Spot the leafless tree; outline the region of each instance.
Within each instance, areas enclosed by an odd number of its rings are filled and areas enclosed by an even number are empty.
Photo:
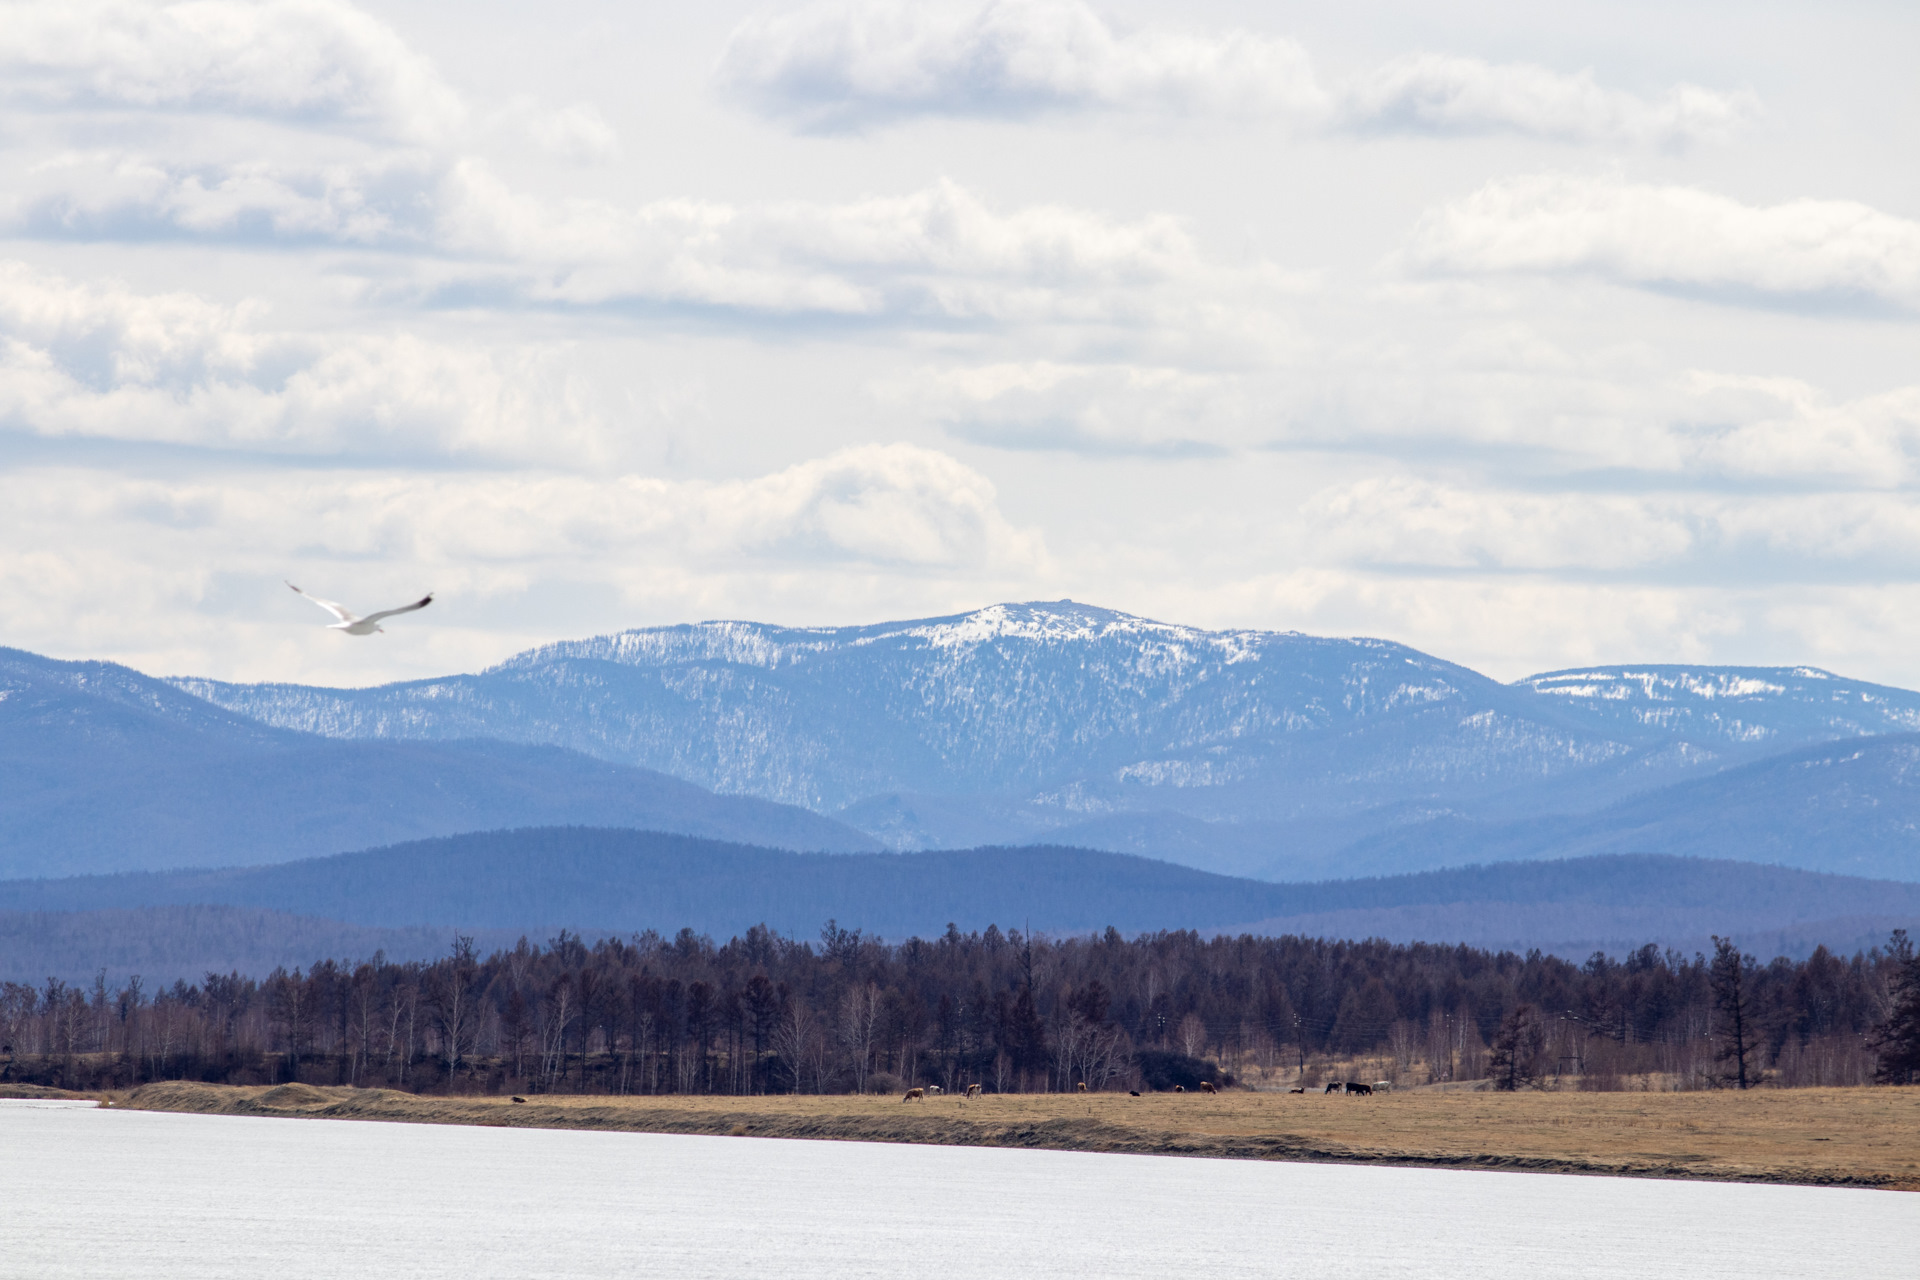
[[[838,1033],[854,1080],[856,1092],[865,1093],[867,1080],[872,1070],[873,1052],[877,1038],[882,1003],[878,986],[870,981],[852,985],[842,997]]]
[[[457,1070],[473,1039],[477,1013],[476,979],[478,966],[472,936],[456,935],[448,963],[433,967],[427,978],[427,994],[430,1024],[438,1038],[451,1090]]]

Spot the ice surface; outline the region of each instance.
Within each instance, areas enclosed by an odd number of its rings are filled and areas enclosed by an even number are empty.
[[[15,1280],[55,1277],[351,1277],[355,1280],[442,1277],[942,1277],[1367,1277],[1371,1280],[1670,1277],[1704,1280],[1913,1277],[1920,1197],[1891,1192],[916,1146],[195,1116],[35,1106],[0,1108],[0,1270]]]

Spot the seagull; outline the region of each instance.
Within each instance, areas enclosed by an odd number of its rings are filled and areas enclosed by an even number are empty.
[[[308,594],[290,582],[285,582],[291,590],[333,614],[339,621],[329,625],[329,629],[339,630],[349,635],[362,636],[385,631],[378,624],[381,619],[421,609],[432,603],[434,595],[430,592],[418,601],[397,608],[379,611],[365,617],[357,616],[340,604]]]

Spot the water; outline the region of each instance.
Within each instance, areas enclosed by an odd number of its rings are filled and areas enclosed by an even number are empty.
[[[59,1104],[0,1103],[0,1274],[12,1280],[53,1277],[208,1278],[735,1277],[1182,1277],[1518,1278],[1684,1277],[1688,1280],[1914,1277],[1920,1196],[1889,1192],[1026,1151],[113,1112]]]

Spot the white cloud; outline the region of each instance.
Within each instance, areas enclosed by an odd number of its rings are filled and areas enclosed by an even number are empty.
[[[1568,492],[1537,493],[1453,485],[1416,477],[1384,475],[1316,494],[1300,511],[1302,540],[1319,564],[1380,568],[1600,574],[1627,576],[1737,578],[1749,585],[1865,571],[1902,578],[1920,577],[1920,503],[1907,493],[1732,494],[1712,491],[1639,494]]]
[[[1319,117],[1329,109],[1303,50],[1288,40],[1244,32],[1214,34],[1161,28],[1119,33],[1092,9],[1074,0],[996,0],[973,8],[878,3],[826,5],[758,15],[733,31],[715,73],[722,90],[810,130],[854,129],[912,115],[1019,116],[1056,109],[1146,109]]]
[[[1015,591],[1048,571],[1047,551],[1039,533],[1010,524],[984,476],[938,452],[897,444],[854,447],[753,478],[720,482],[522,472],[441,473],[244,469],[176,480],[50,465],[0,470],[0,544],[19,551],[0,558],[0,594],[9,600],[5,642],[51,652],[117,657],[156,671],[246,672],[259,679],[294,670],[355,683],[383,674],[470,668],[566,630],[605,629],[642,617],[885,614],[908,601],[946,608]],[[286,609],[282,576],[348,601],[438,589],[442,594],[427,625],[396,633],[392,645],[343,653],[304,608]]]
[[[1701,371],[1687,377],[1685,388],[1694,410],[1672,428],[1679,462],[1694,472],[1743,479],[1771,478],[1826,488],[1895,489],[1920,481],[1920,386],[1908,386],[1838,404],[1804,381],[1786,378],[1726,375]]]
[[[1679,145],[1724,138],[1759,110],[1754,96],[1679,85],[1652,100],[1599,85],[1587,70],[1567,75],[1543,67],[1428,54],[1405,56],[1344,84],[1323,86],[1305,50],[1289,39],[1242,30],[1208,31],[1154,26],[1122,31],[1080,0],[991,0],[969,7],[884,2],[822,5],[757,15],[734,30],[715,71],[719,89],[763,114],[812,131],[856,131],[912,116],[1025,117],[1049,111],[1163,112],[1287,120],[1302,129],[1389,133],[1459,134],[1507,132],[1554,139]]]
[[[88,154],[43,167],[28,180],[42,189],[15,197],[14,230],[63,238],[138,240],[173,237],[297,247],[316,244],[412,251],[415,292],[477,288],[504,301],[586,305],[641,303],[784,315],[813,313],[857,319],[1005,322],[1039,318],[1091,322],[1157,319],[1163,303],[1145,301],[1156,289],[1224,276],[1207,268],[1182,227],[1169,217],[1120,220],[1053,204],[998,211],[948,180],[913,193],[830,204],[786,200],[754,205],[676,199],[625,207],[601,200],[548,201],[516,191],[480,162],[395,155],[366,166],[291,167],[272,164],[168,168],[132,157]],[[1260,274],[1241,272],[1237,288]]]
[[[753,478],[719,481],[536,472],[223,471],[193,480],[114,476],[61,467],[23,467],[0,473],[13,529],[61,525],[100,532],[117,526],[126,547],[177,532],[241,537],[249,559],[281,557],[338,565],[394,558],[425,567],[489,566],[524,573],[544,564],[606,562],[614,578],[660,555],[725,571],[747,563],[848,565],[870,570],[1031,570],[1047,563],[1043,540],[1006,520],[990,480],[946,454],[906,444],[857,446]]]
[[[188,293],[144,295],[115,284],[76,284],[15,262],[0,262],[0,425],[44,437],[104,438],[295,455],[354,453],[516,460],[565,458],[583,466],[607,455],[605,427],[582,401],[557,346],[529,344],[502,351],[440,345],[403,333],[297,334],[272,329],[258,304],[222,305]]]
[[[1589,70],[1568,75],[1530,64],[1491,64],[1478,59],[1420,53],[1395,60],[1350,84],[1341,95],[1341,116],[1348,126],[1362,132],[1456,134],[1507,132],[1580,142],[1625,141],[1671,146],[1725,139],[1759,111],[1758,99],[1748,92],[1722,93],[1682,84],[1653,100],[1599,85]]]
[[[1319,494],[1300,513],[1318,553],[1340,563],[1461,569],[1538,570],[1624,570],[1677,559],[1693,549],[1697,538],[1682,503],[1618,495],[1542,494],[1472,491],[1415,478],[1381,477]]]
[[[172,4],[143,3],[138,0],[44,0],[0,6],[0,92],[17,103],[55,107],[210,112],[371,127],[390,136],[416,140],[442,139],[464,123],[465,107],[432,66],[386,25],[342,0],[197,0]]]
[[[1468,197],[1423,214],[1402,254],[1402,263],[1412,271],[1436,274],[1509,273],[1586,273],[1634,285],[1688,289],[1733,300],[1758,297],[1778,300],[1857,299],[1907,309],[1920,308],[1920,223],[1849,201],[1805,199],[1758,207],[1694,188],[1640,184],[1609,177],[1538,175],[1496,180]]]
[[[1247,402],[1247,380],[1233,375],[1190,371],[1174,367],[1121,364],[1068,364],[1043,360],[917,371],[914,377],[876,389],[889,402],[907,403],[935,418],[955,437],[1003,449],[1064,452],[1090,456],[1213,457],[1253,440],[1263,416]]]
[[[617,131],[593,105],[580,101],[555,109],[530,95],[514,95],[489,121],[491,129],[515,132],[543,151],[578,164],[607,164],[620,157],[621,145]]]

